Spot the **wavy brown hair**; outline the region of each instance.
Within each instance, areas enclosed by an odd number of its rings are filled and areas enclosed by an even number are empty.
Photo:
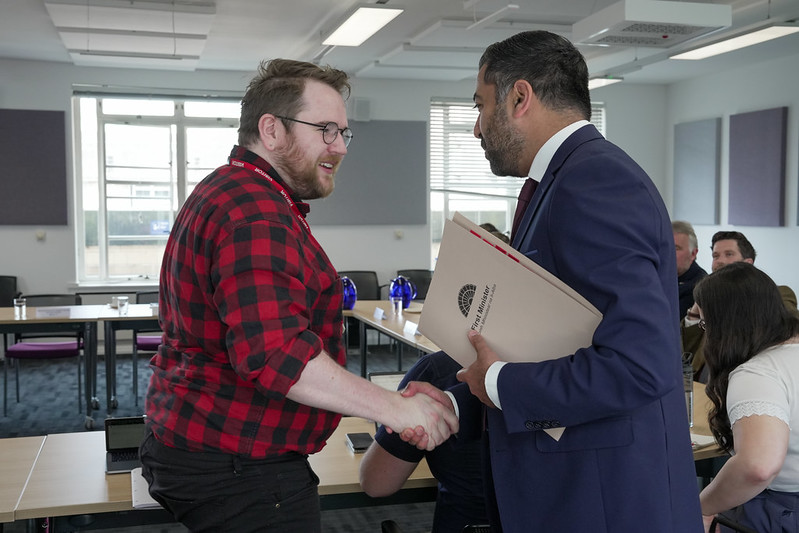
[[[720,446],[728,453],[734,449],[732,430],[727,411],[726,399],[730,372],[764,350],[782,343],[799,334],[799,319],[790,314],[784,305],[777,287],[770,277],[749,263],[737,262],[728,265],[702,279],[694,289],[694,297],[704,316],[706,333],[704,353],[709,370],[709,378],[706,391],[713,404],[709,414],[710,429]]]
[[[312,79],[328,85],[340,93],[345,100],[349,97],[351,88],[347,73],[329,66],[321,66],[306,62],[286,59],[274,59],[260,62],[257,74],[250,82],[241,103],[241,112],[238,142],[240,146],[247,147],[259,141],[258,121],[265,113],[293,117],[302,109],[303,102],[302,98],[306,81]],[[289,130],[294,126],[291,122],[283,120],[285,127]]]

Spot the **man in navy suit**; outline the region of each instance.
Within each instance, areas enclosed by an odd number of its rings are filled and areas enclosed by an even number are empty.
[[[462,437],[471,429],[483,434],[490,458],[492,500],[497,504],[491,521],[495,532],[620,533],[636,531],[686,533],[703,531],[681,375],[675,252],[670,220],[658,191],[643,170],[620,149],[604,139],[588,120],[591,114],[587,68],[583,57],[569,41],[547,31],[524,32],[488,47],[481,59],[474,101],[480,113],[474,128],[494,174],[525,177],[538,183],[512,237],[512,245],[583,295],[604,314],[590,345],[557,359],[538,363],[503,363],[479,334],[469,332],[478,360],[458,373],[460,384],[449,390],[459,412]],[[406,394],[421,390],[435,396],[436,391],[418,382]],[[566,428],[558,439],[547,430]],[[529,353],[535,354],[536,338],[530,338]],[[569,328],[569,316],[563,316],[561,327]]]

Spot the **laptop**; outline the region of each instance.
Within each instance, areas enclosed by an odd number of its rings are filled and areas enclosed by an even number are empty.
[[[145,429],[145,416],[140,416],[130,417],[109,418],[105,420],[106,462],[106,473],[111,474],[129,472],[133,469],[142,466],[139,457],[139,447],[144,437]]]

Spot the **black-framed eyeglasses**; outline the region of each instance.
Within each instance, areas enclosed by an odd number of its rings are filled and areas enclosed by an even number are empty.
[[[322,132],[323,140],[326,144],[333,144],[340,132],[346,148],[348,147],[353,137],[353,134],[349,127],[341,129],[336,122],[318,123],[312,123],[284,116],[276,115],[274,116],[278,118],[311,126],[318,128]]]
[[[699,323],[698,324],[699,328],[704,331],[706,330],[706,323],[704,319],[700,319]]]

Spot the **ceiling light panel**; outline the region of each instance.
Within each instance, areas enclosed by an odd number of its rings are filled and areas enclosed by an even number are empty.
[[[343,21],[322,43],[323,45],[346,46],[358,46],[369,38],[403,12],[404,9],[376,6],[362,6],[358,8]]]
[[[751,46],[799,32],[799,26],[792,25],[788,26],[777,25],[729,39],[680,54],[671,57],[671,59],[690,60],[700,60],[709,57],[726,53],[735,50]]]

